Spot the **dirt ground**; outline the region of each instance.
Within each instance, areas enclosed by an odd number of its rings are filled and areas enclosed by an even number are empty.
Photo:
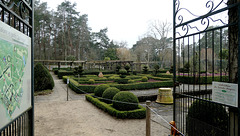
[[[35,135],[38,136],[145,136],[146,130],[146,119],[118,119],[109,115],[96,107],[90,103],[86,101],[84,95],[79,95],[75,93],[69,89],[69,101],[66,101],[67,92],[67,88],[65,84],[55,76],[53,76],[55,83],[55,87],[52,94],[44,96],[35,96]],[[151,125],[151,136],[168,136],[170,132],[167,128],[152,120]]]

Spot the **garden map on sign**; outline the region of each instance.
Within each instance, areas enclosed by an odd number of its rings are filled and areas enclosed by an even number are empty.
[[[0,39],[0,60],[1,58],[0,65],[0,90],[1,88],[0,95],[0,104],[3,104],[4,107],[7,113],[6,113],[8,117],[12,118],[12,115],[17,107],[20,108],[21,100],[23,93],[23,88],[22,90],[23,82],[23,77],[28,55],[28,51],[27,48],[16,44],[11,43],[7,41],[3,40]]]

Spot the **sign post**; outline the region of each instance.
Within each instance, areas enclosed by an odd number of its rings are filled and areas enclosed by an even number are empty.
[[[67,102],[68,100],[68,94],[69,96],[68,90],[69,78],[67,80]]]

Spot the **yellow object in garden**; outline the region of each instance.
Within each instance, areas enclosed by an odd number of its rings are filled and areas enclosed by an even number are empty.
[[[159,88],[159,91],[156,102],[158,103],[167,104],[173,104],[173,100],[172,89],[170,88]]]

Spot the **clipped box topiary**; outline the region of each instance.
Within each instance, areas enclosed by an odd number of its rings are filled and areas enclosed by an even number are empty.
[[[148,78],[144,76],[143,78],[142,76],[142,82],[148,82]]]
[[[37,63],[34,68],[34,91],[38,91],[47,90],[49,89],[52,90],[54,86],[54,81],[52,77],[47,68],[42,65],[41,63]]]
[[[90,84],[94,84],[95,82],[95,80],[93,79],[89,79],[88,82]]]
[[[127,74],[127,71],[124,69],[120,69],[119,73],[121,78],[125,78]]]
[[[94,90],[94,95],[100,97],[102,97],[103,92],[108,88],[111,87],[109,85],[105,84],[100,84],[102,85],[98,85]]]
[[[124,92],[120,92],[116,94],[113,98],[113,107],[117,109],[117,110],[124,111],[128,111],[136,109],[138,109],[138,104],[139,102],[137,96],[136,97],[133,93],[126,91],[122,91]]]
[[[109,104],[112,103],[112,100],[115,95],[119,92],[121,91],[115,87],[110,87],[108,88],[103,92],[102,97],[104,98],[103,101]]]

